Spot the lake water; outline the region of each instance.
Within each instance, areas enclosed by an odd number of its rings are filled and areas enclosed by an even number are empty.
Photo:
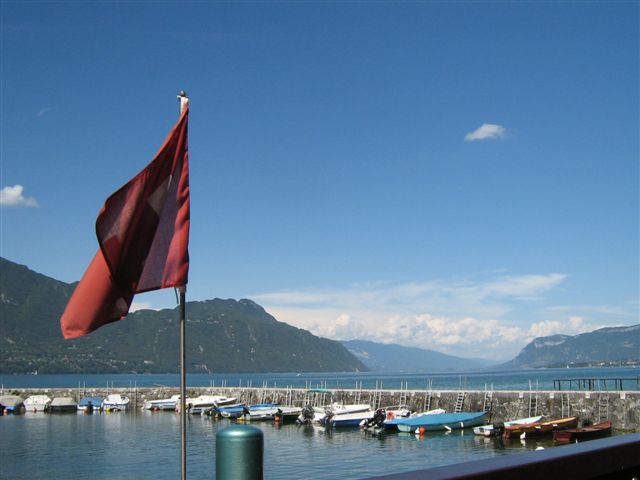
[[[324,373],[214,374],[187,374],[187,385],[191,387],[227,386],[280,387],[290,386],[297,387],[354,388],[358,386],[371,389],[377,388],[394,389],[406,388],[420,390],[430,387],[435,390],[453,390],[462,388],[481,390],[492,387],[496,390],[526,390],[530,389],[554,390],[553,381],[557,379],[584,378],[640,378],[640,368],[628,367],[612,367],[610,368],[575,368],[539,369],[500,371],[483,370],[460,373],[445,372],[441,373],[384,373],[376,372],[354,373]],[[178,387],[180,382],[178,374],[113,374],[95,375],[89,374],[57,375],[14,375],[0,374],[0,384],[3,389],[8,390],[16,388],[58,388],[83,386],[88,388],[109,386],[118,387],[149,387],[161,385]],[[640,384],[636,382],[625,382],[625,389],[634,390],[640,389]]]
[[[180,478],[180,417],[173,412],[119,412],[88,415],[28,413],[20,416],[11,415],[0,418],[0,477],[4,479],[44,480],[81,478],[95,480],[144,479],[163,480]],[[264,465],[266,479],[299,479],[304,476],[315,479],[353,479],[419,469],[501,455],[515,454],[534,449],[538,446],[552,447],[551,440],[506,443],[499,439],[476,438],[470,431],[455,431],[450,434],[434,433],[421,437],[412,434],[392,433],[376,436],[355,429],[327,430],[322,427],[289,425],[276,426],[273,422],[254,422],[264,433],[265,450]],[[228,420],[217,420],[201,416],[188,416],[187,431],[187,477],[200,480],[215,478],[215,439],[217,430],[231,424]]]
[[[137,411],[88,415],[77,414],[51,415],[31,412],[21,416],[8,415],[0,418],[0,479],[46,480],[84,478],[95,480],[142,479],[162,480],[180,478],[180,417],[170,411],[155,413]],[[470,431],[455,431],[450,434],[432,433],[423,437],[396,433],[373,436],[357,429],[327,430],[321,427],[277,426],[272,423],[252,423],[265,433],[265,477],[269,479],[298,479],[303,476],[315,479],[353,479],[420,469],[502,455],[517,454],[540,446],[553,447],[550,440],[505,443],[499,439],[476,438]],[[298,374],[243,374],[187,375],[188,386],[247,386],[275,386],[351,388],[358,384],[365,388],[395,388],[424,389],[431,383],[432,389],[483,388],[527,390],[531,382],[532,388],[553,389],[553,379],[582,378],[636,378],[640,373],[638,368],[600,368],[596,369],[561,369],[425,374],[336,373]],[[1,375],[0,380],[4,391],[22,388],[74,387],[128,386],[179,385],[179,375]],[[217,430],[229,425],[229,421],[189,415],[187,426],[188,478],[204,479],[215,477],[215,438]]]

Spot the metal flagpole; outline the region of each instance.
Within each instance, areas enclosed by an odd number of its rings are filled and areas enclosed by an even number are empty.
[[[180,342],[180,415],[181,437],[181,480],[186,480],[186,421],[187,417],[186,406],[186,317],[185,299],[186,293],[186,285],[178,288],[179,292]],[[178,95],[180,102],[180,115],[184,111],[189,101],[185,91],[181,91]]]

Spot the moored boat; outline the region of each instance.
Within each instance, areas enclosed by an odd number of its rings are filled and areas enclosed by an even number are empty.
[[[77,406],[77,410],[84,413],[92,413],[97,412],[102,410],[103,401],[102,397],[91,396],[87,396],[80,399]]]
[[[372,410],[367,410],[365,411],[340,414],[328,414],[321,420],[321,424],[330,427],[359,427],[362,423],[373,419],[375,412]]]
[[[169,398],[152,400],[145,401],[143,405],[143,409],[147,410],[158,411],[172,411],[176,410],[176,406],[180,403],[180,395],[174,395]]]
[[[302,407],[286,406],[279,406],[274,417],[274,421],[277,423],[282,423],[296,421],[302,411]]]
[[[417,417],[409,418],[397,419],[393,421],[401,432],[423,433],[429,431],[442,431],[467,428],[483,424],[486,419],[486,412],[464,412],[462,413],[447,413],[423,415]]]
[[[573,428],[577,427],[578,417],[567,417],[564,418],[526,424],[518,424],[507,426],[504,429],[503,438],[507,439],[514,438],[525,438],[533,436],[550,435],[556,430],[559,430],[569,428]]]
[[[119,394],[109,394],[104,400],[102,404],[104,411],[109,412],[120,411],[129,409],[130,404],[130,400],[127,396]]]
[[[215,406],[221,406],[235,403],[237,399],[234,397],[227,397],[219,395],[202,395],[192,398],[186,398],[187,413],[200,414],[205,410]]]
[[[562,430],[553,431],[554,441],[558,443],[568,443],[602,437],[610,435],[612,430],[612,421],[605,421],[590,425],[586,425],[580,428],[570,428]]]
[[[20,396],[12,395],[7,395],[5,396],[0,396],[0,408],[3,414],[21,414],[25,413],[24,400]]]
[[[474,427],[473,430],[474,434],[476,435],[488,437],[502,435],[505,426],[515,425],[522,424],[529,424],[539,422],[543,420],[543,416],[534,416],[536,417],[531,417],[513,420],[505,422],[485,425]]]
[[[398,430],[398,424],[407,419],[406,416],[400,416],[396,414],[393,410],[386,412],[386,418],[383,423],[384,428],[391,430]],[[416,413],[410,414],[408,418],[418,418],[427,415],[437,415],[444,414],[447,412],[443,409],[440,408],[427,411]]]
[[[24,405],[27,412],[36,412],[40,411],[44,412],[48,407],[51,402],[51,398],[46,395],[31,395],[24,401]]]
[[[333,403],[329,405],[318,407],[313,407],[314,415],[313,421],[316,423],[323,423],[325,417],[370,411],[371,409],[370,405],[366,404],[349,404]]]
[[[77,405],[74,399],[70,397],[54,397],[50,403],[48,411],[51,413],[75,413],[77,410]]]
[[[216,406],[212,407],[204,412],[208,415],[212,415],[217,414],[225,418],[237,418],[244,414],[248,409],[247,405],[240,403],[221,406]]]

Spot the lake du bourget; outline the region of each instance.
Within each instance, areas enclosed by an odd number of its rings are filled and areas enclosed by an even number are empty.
[[[24,415],[6,415],[0,418],[0,479],[44,480],[76,478],[107,479],[176,479],[180,473],[180,417],[172,412],[148,412],[138,408],[127,412],[84,414],[49,414],[28,412]],[[512,441],[474,436],[471,429],[455,430],[449,433],[430,432],[422,436],[405,433],[389,433],[374,435],[355,428],[334,429],[317,426],[279,425],[273,422],[251,422],[264,433],[264,478],[279,479],[297,479],[303,477],[323,479],[354,479],[421,469],[497,456],[518,454],[538,448],[557,448],[549,438]],[[575,378],[638,378],[638,368],[612,368],[551,369],[498,372],[487,371],[429,374],[330,373],[254,374],[192,374],[187,376],[187,386],[195,387],[233,386],[315,388],[342,388],[427,389],[454,390],[458,389],[481,390],[492,387],[496,390],[553,390],[553,380]],[[178,375],[123,375],[0,375],[3,394],[26,388],[137,388],[180,385]],[[215,478],[216,458],[216,433],[235,422],[190,414],[187,419],[187,478]],[[627,389],[638,390],[636,384],[629,383]]]

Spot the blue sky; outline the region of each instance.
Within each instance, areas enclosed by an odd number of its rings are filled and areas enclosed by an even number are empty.
[[[462,356],[509,359],[534,337],[556,333],[574,334],[603,326],[639,323],[639,4],[635,2],[86,2],[3,2],[1,6],[1,256],[68,283],[79,279],[96,250],[94,221],[106,197],[150,161],[178,116],[177,92],[184,88],[191,98],[190,153],[192,202],[191,263],[188,299],[252,298],[280,320],[333,339],[364,339],[430,348]],[[160,291],[136,297],[136,308],[174,306],[173,291]]]

